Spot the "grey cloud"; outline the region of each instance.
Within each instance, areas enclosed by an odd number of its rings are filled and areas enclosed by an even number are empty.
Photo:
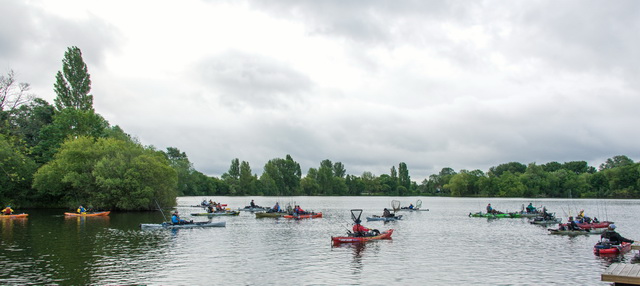
[[[259,109],[287,108],[294,102],[301,102],[313,86],[311,79],[278,60],[256,55],[251,55],[238,52],[229,52],[204,60],[194,67],[198,77],[203,85],[209,87],[211,91],[218,94],[222,103],[228,106],[236,108],[251,107]]]
[[[90,74],[92,68],[97,68],[103,63],[106,52],[115,48],[119,43],[120,38],[119,32],[104,21],[95,17],[90,17],[85,20],[74,20],[62,19],[43,10],[20,1],[0,1],[0,4],[5,12],[0,19],[0,64],[14,70],[20,75],[25,75],[19,79],[28,82],[35,86],[51,85],[50,92],[53,88],[52,84],[56,72],[61,69],[61,62],[67,47],[78,46],[83,52],[83,57],[88,64]]]

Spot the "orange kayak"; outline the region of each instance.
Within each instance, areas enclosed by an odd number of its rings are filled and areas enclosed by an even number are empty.
[[[293,219],[297,219],[316,218],[322,218],[322,212],[318,212],[320,213],[303,214],[299,215],[286,215],[282,216],[285,218]]]
[[[25,213],[22,214],[18,214],[6,215],[0,215],[0,218],[25,218],[29,215]]]
[[[79,213],[75,213],[65,212],[65,216],[105,216],[109,215],[110,211],[104,211],[102,212],[95,212]]]
[[[346,243],[359,243],[374,240],[391,239],[391,236],[394,230],[395,229],[389,229],[388,231],[380,233],[379,235],[373,236],[362,236],[358,237],[354,236],[338,237],[331,237],[332,241],[335,244]]]

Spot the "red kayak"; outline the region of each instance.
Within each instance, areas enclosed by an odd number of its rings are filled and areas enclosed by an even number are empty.
[[[304,214],[296,215],[284,215],[283,218],[293,219],[297,219],[316,218],[322,218],[322,212],[317,213]]]
[[[626,242],[622,242],[620,245],[602,244],[599,241],[594,247],[594,254],[597,255],[602,255],[613,254],[615,255],[625,253],[631,250],[631,245],[633,244]]]
[[[604,222],[592,223],[577,223],[578,226],[583,229],[593,229],[606,228],[611,224],[613,224],[613,222],[607,221],[602,221]],[[561,225],[566,226],[569,225],[566,223]]]
[[[388,231],[380,233],[379,235],[373,236],[361,236],[355,237],[357,236],[335,237],[331,237],[332,241],[335,244],[346,243],[357,243],[366,242],[372,240],[391,239],[391,236],[394,230],[395,229],[389,229]]]

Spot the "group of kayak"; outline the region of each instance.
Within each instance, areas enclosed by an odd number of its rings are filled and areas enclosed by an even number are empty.
[[[66,212],[63,214],[67,217],[83,217],[104,216],[108,216],[110,213],[110,211],[87,211],[82,205],[78,207],[77,212]],[[24,213],[16,214],[10,206],[6,206],[0,213],[0,218],[27,218],[28,214]]]
[[[544,206],[540,211],[530,203],[527,207],[520,212],[506,213],[496,211],[489,203],[486,208],[487,213],[481,213],[469,214],[469,216],[476,217],[492,217],[494,218],[507,217],[513,218],[524,217],[534,218],[531,222],[533,224],[545,225],[558,224],[558,228],[554,229],[549,228],[548,231],[554,235],[600,235],[600,240],[594,246],[593,250],[595,255],[614,254],[618,254],[627,252],[631,249],[631,245],[635,241],[623,237],[615,231],[616,225],[610,221],[600,221],[594,217],[593,219],[585,215],[582,209],[576,217],[570,216],[567,223],[561,223],[562,219],[555,217],[553,213],[548,213]]]

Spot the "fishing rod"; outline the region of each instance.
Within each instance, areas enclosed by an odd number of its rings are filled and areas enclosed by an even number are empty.
[[[155,202],[158,208],[161,212],[165,221],[168,221],[162,209],[158,203],[157,200],[154,199]]]

